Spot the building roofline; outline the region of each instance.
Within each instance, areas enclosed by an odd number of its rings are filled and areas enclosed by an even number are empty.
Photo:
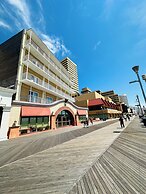
[[[72,62],[76,67],[78,65],[74,63],[69,57],[66,57],[59,62],[63,62],[66,58],[67,59]]]
[[[17,105],[30,106],[45,107],[50,107],[54,106],[58,104],[66,101],[66,99],[61,99],[63,100],[60,100],[53,102],[49,104],[34,103],[32,102],[18,101],[13,101],[12,105]],[[88,110],[88,108],[82,107],[80,107],[76,105],[70,101],[69,100],[65,103],[69,103],[70,104],[77,109]]]
[[[2,87],[0,85],[0,93],[6,93],[11,95],[15,93],[16,91],[16,90]]]

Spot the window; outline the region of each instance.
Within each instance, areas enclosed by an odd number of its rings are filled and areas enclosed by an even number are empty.
[[[31,91],[29,91],[29,101],[32,102],[37,102],[38,100],[38,96],[39,96],[37,92]]]
[[[83,115],[79,116],[79,121],[82,122],[80,121],[85,121],[86,119],[86,115]]]
[[[35,125],[36,123],[36,117],[30,117],[30,123],[31,125]]]
[[[42,124],[43,122],[43,117],[37,117],[37,124]]]
[[[44,124],[48,124],[49,122],[49,117],[44,117]]]
[[[31,73],[30,77],[30,81],[31,80],[36,83],[39,83],[39,79],[33,75]]]
[[[22,118],[21,119],[21,125],[23,126],[27,126],[29,123],[29,117],[24,117]]]
[[[48,104],[53,102],[53,99],[50,97],[46,97],[46,103]]]

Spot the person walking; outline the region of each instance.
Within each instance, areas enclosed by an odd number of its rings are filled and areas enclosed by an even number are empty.
[[[121,115],[119,119],[121,128],[126,127],[124,125],[124,121],[122,116]]]
[[[89,126],[89,120],[90,119],[86,118],[86,123],[87,129]]]
[[[90,118],[90,121],[93,126],[93,118]]]

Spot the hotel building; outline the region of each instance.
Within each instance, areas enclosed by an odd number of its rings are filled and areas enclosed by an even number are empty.
[[[76,97],[75,99],[76,101],[76,105],[86,107],[90,110],[88,111],[89,117],[96,118],[104,119],[115,118],[119,117],[122,113],[120,106],[113,102],[113,100],[109,97],[105,97],[98,92],[94,91],[93,93],[89,88],[83,88],[81,92],[82,93],[81,95]]]
[[[76,95],[77,94],[79,93],[78,75],[77,66],[72,60],[67,57],[68,58],[63,59],[61,62],[62,64],[69,74],[72,82],[73,83],[71,87]]]
[[[113,102],[117,104],[118,103],[120,103],[120,99],[118,95],[113,92],[115,91],[111,90],[110,91],[102,92],[101,93],[102,96],[106,97],[110,97],[111,98]]]
[[[122,103],[123,103],[129,107],[128,99],[126,94],[121,95],[119,96],[121,104]]]
[[[72,94],[74,93],[72,80],[70,76],[72,72],[69,73],[66,69],[60,62],[51,52],[38,36],[35,33],[32,29],[23,30],[6,41],[0,45],[0,86],[7,88],[15,89],[16,91],[15,95],[13,95],[13,101],[10,115],[11,114],[9,126],[12,126],[15,120],[20,127],[20,133],[27,132],[28,129],[33,128],[39,128],[43,129],[46,127],[53,129],[61,126],[68,125],[78,125],[80,116],[87,116],[87,109],[75,106],[73,102]]]

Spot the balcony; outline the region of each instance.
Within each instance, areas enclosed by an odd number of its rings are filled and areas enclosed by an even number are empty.
[[[26,48],[29,43],[35,50],[37,52],[43,57],[43,61],[45,58],[44,64],[46,60],[47,63],[46,63],[48,66],[48,62],[51,66],[50,66],[54,72],[55,71],[57,72],[55,73],[59,75],[61,74],[63,79],[67,80],[68,82],[72,83],[68,76],[61,71],[63,70],[59,69],[61,68],[56,65],[58,64],[55,64],[51,58],[33,41],[27,40],[26,43]],[[63,65],[62,68],[64,68]]]
[[[58,89],[46,82],[45,82],[38,78],[33,75],[29,74],[31,73],[26,74],[28,73],[24,73],[22,76],[22,82],[26,84],[36,88],[40,90],[42,90],[46,92],[50,93],[61,98],[65,98],[68,99],[73,102],[74,100],[73,98],[62,91]]]
[[[39,62],[34,58],[30,55],[28,59],[28,56],[25,56],[24,59],[23,63],[27,66],[27,62],[29,65],[29,66],[33,71],[38,72],[39,69],[39,74],[46,78],[47,80],[49,76],[49,80],[50,80],[57,85],[63,88],[68,91],[73,93],[73,90],[66,84],[60,79],[50,71],[45,66]]]
[[[91,110],[89,111],[91,115],[92,114],[113,114],[111,113],[116,114],[121,114],[121,111],[119,111],[115,109],[104,109],[100,110]]]
[[[37,97],[37,96],[28,95],[26,96],[21,96],[20,99],[22,101],[31,102],[36,103],[49,104],[52,102],[48,102],[50,101],[46,98]]]

